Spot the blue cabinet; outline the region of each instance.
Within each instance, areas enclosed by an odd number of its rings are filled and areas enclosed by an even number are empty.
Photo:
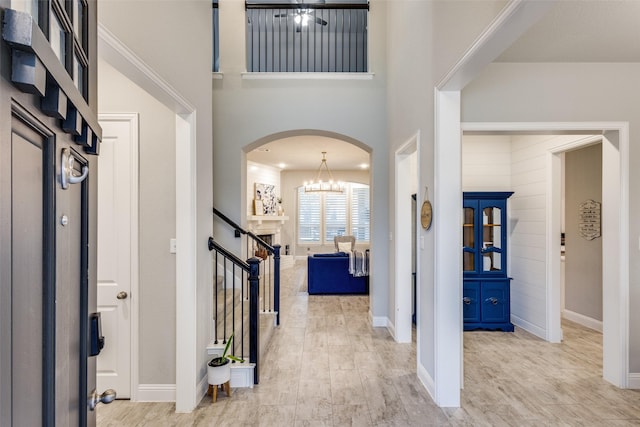
[[[463,198],[463,310],[464,330],[484,329],[512,331],[515,329],[510,321],[510,279],[507,274],[507,199],[514,193],[510,192],[464,192]]]

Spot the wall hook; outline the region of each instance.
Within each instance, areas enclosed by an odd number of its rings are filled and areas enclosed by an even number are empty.
[[[61,183],[63,189],[68,189],[69,185],[79,183],[81,182],[88,176],[89,170],[88,166],[85,165],[82,167],[82,171],[81,175],[74,175],[74,165],[75,159],[71,151],[67,148],[62,149],[61,172]]]

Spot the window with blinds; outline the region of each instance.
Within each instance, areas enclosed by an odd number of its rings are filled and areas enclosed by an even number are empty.
[[[353,183],[346,183],[344,193],[305,193],[303,186],[298,189],[298,244],[333,244],[334,236],[345,235],[354,235],[359,243],[369,242],[370,236],[370,194],[368,185]]]

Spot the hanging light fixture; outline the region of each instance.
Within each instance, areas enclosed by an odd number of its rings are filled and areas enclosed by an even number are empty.
[[[315,180],[310,182],[304,181],[304,188],[305,192],[344,192],[344,183],[334,181],[333,176],[326,162],[326,152],[322,152],[322,158],[321,163],[318,169],[317,175]],[[328,176],[328,180],[323,180],[323,171]]]

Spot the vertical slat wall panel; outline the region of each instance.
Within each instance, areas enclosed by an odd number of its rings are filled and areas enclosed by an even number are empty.
[[[309,5],[287,5],[247,4],[247,69],[251,72],[367,72],[367,24],[368,4],[345,5],[338,7],[332,5],[309,7]]]

